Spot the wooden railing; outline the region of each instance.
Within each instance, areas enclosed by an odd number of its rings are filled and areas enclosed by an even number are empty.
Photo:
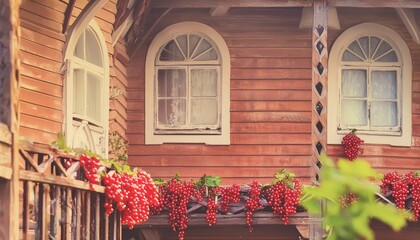
[[[52,149],[21,142],[19,152],[21,157],[19,174],[20,184],[20,239],[35,239],[44,240],[48,239],[95,240],[121,240],[121,226],[119,213],[115,213],[108,216],[103,208],[105,187],[97,185],[92,185],[85,181],[84,173],[76,156],[58,152]],[[102,164],[106,171],[110,171],[110,165]]]

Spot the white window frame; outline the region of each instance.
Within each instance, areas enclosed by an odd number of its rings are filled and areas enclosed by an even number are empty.
[[[408,46],[398,33],[388,27],[374,23],[363,23],[350,28],[340,35],[335,42],[333,46],[329,57],[328,82],[328,119],[327,144],[341,144],[343,136],[349,132],[348,130],[342,131],[339,130],[340,118],[340,107],[339,109],[341,82],[341,72],[343,68],[341,65],[341,59],[344,52],[352,41],[364,36],[376,36],[387,41],[396,52],[398,59],[401,64],[401,68],[397,67],[390,67],[389,70],[397,70],[398,97],[400,106],[399,119],[401,128],[401,132],[387,132],[381,129],[366,131],[361,130],[357,133],[366,143],[373,144],[386,144],[398,146],[411,146],[412,142],[412,112],[411,108],[412,84],[412,61],[410,52]],[[370,67],[380,69],[380,63],[377,67]],[[362,64],[359,68],[364,68]]]
[[[90,129],[95,130],[101,129],[104,131],[102,141],[103,152],[101,153],[99,149],[95,149],[97,153],[105,157],[108,157],[108,143],[109,121],[109,59],[107,47],[105,39],[99,26],[94,19],[87,23],[82,22],[70,30],[66,43],[64,57],[65,68],[64,91],[64,119],[63,126],[65,133],[67,143],[71,145],[75,134],[73,124],[79,125],[88,124]],[[100,121],[95,120],[90,118],[73,113],[73,87],[73,73],[75,69],[84,69],[102,77],[100,96],[102,105]],[[79,38],[86,28],[90,28],[93,32],[98,41],[102,57],[103,68],[83,61],[74,55],[74,50],[77,44]],[[93,142],[92,136],[88,135],[89,141]]]
[[[166,28],[155,37],[149,47],[146,58],[145,85],[145,144],[182,143],[204,143],[210,145],[230,145],[230,55],[229,50],[224,40],[220,34],[210,27],[204,24],[196,22],[181,22],[172,25]],[[157,74],[157,69],[164,68],[165,63],[159,60],[159,66],[156,66],[156,60],[161,48],[169,41],[177,36],[185,34],[194,34],[199,36],[203,36],[212,43],[215,50],[218,50],[220,67],[218,87],[221,101],[218,101],[219,107],[219,117],[221,129],[217,132],[215,129],[205,130],[201,129],[184,131],[180,133],[175,130],[171,132],[168,128],[163,131],[156,131],[155,121],[157,116],[155,102],[156,97],[155,80],[155,74]],[[190,66],[191,69],[196,66]]]

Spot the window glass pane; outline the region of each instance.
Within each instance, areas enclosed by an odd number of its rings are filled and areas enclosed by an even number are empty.
[[[345,51],[342,58],[343,61],[362,61],[362,59],[358,57],[349,51],[347,50],[345,50]]]
[[[187,58],[188,58],[187,40],[187,35],[181,35],[183,36],[179,36],[175,39],[177,40],[178,44],[181,48],[182,51]]]
[[[217,100],[215,99],[193,99],[191,103],[191,124],[196,125],[216,125],[217,123],[218,107]]]
[[[88,72],[87,75],[87,91],[86,98],[87,116],[92,119],[98,121],[102,120],[101,119],[101,107],[102,109],[101,100],[101,77],[92,73]]]
[[[85,108],[84,110],[85,102],[85,97],[86,93],[85,84],[85,76],[84,71],[79,69],[75,69],[73,72],[73,113],[78,114],[83,116],[85,113]]]
[[[160,56],[160,60],[163,61],[182,61],[185,59],[182,54],[179,48],[175,42],[174,40],[171,40],[163,49]]]
[[[186,74],[184,69],[162,69],[158,70],[158,96],[161,97],[182,97],[186,96]]]
[[[372,97],[375,99],[396,99],[397,97],[397,75],[396,71],[372,71],[372,78],[371,82],[372,86],[371,89],[372,93]]]
[[[379,62],[398,62],[398,59],[396,54],[395,51],[391,51],[393,52],[390,52],[377,60]]]
[[[352,100],[344,99],[342,100],[341,111],[341,124],[349,126],[366,126],[367,124],[367,102],[362,100]]]
[[[99,43],[98,42],[93,32],[89,29],[88,28],[85,32],[86,36],[86,60],[89,62],[101,67],[102,65],[102,56]]]
[[[363,59],[365,59],[362,51],[358,43],[356,42],[358,41],[354,41],[349,45],[348,49],[349,49],[359,57]]]
[[[341,92],[343,97],[366,97],[367,95],[366,86],[366,71],[364,70],[355,70],[351,69],[353,70],[342,70]]]
[[[212,46],[207,40],[203,39],[200,41],[192,57],[193,59],[199,57],[200,57],[201,60],[215,60],[214,56],[211,53],[210,55],[208,49],[212,48]]]
[[[189,35],[189,55],[188,53],[189,58],[191,58],[194,51],[197,46],[197,45],[201,38],[195,35]]]
[[[386,41],[382,41],[374,57],[374,59],[375,59],[379,57],[385,53],[392,49],[392,48]]]
[[[161,125],[178,126],[187,124],[186,123],[186,103],[185,99],[160,99],[158,102],[158,123]]]
[[[374,101],[372,102],[371,111],[371,125],[375,127],[392,127],[397,126],[398,123],[397,104],[396,102],[384,102]]]
[[[376,37],[370,37],[370,55],[369,55],[370,57],[368,58],[372,59],[373,57],[373,55],[378,46],[378,45],[380,41],[380,39]]]
[[[82,59],[85,59],[84,54],[84,31],[79,38],[77,42],[76,47],[75,47],[73,55]]]
[[[197,97],[202,96],[217,96],[217,81],[218,75],[216,70],[214,69],[193,69],[191,72],[191,96]]]

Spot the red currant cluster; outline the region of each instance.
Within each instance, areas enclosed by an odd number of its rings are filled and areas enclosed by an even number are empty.
[[[381,188],[384,193],[387,194],[391,193],[395,200],[397,207],[397,208],[404,209],[405,207],[405,201],[408,195],[409,191],[408,186],[408,182],[403,175],[401,175],[394,171],[395,172],[390,172],[386,174],[382,180]]]
[[[216,215],[218,212],[219,205],[217,203],[217,195],[216,197],[210,196],[208,196],[207,201],[206,220],[208,222],[209,226],[215,225],[217,221]]]
[[[168,182],[166,191],[165,200],[166,206],[169,210],[169,217],[172,228],[174,231],[178,231],[178,239],[183,240],[185,235],[185,231],[187,228],[188,218],[186,213],[187,209],[187,205],[191,197],[195,197],[199,203],[202,201],[202,197],[200,191],[190,182],[181,181],[177,179],[173,179]]]
[[[143,171],[139,170],[136,175],[126,174],[128,173],[121,174],[115,173],[107,175],[103,178],[103,183],[105,187],[106,201],[104,205],[107,214],[111,214],[113,211],[113,204],[116,203],[118,209],[122,214],[121,219],[122,223],[128,225],[129,229],[133,228],[135,224],[138,224],[147,220],[150,212],[149,209],[152,206],[158,206],[159,200],[157,189],[153,183],[153,181],[149,175]]]
[[[151,214],[155,215],[159,214],[164,210],[164,206],[167,205],[167,198],[165,197],[167,193],[167,188],[165,185],[161,184],[162,185],[158,185],[158,192],[159,204],[155,205],[156,206],[151,206],[150,210]]]
[[[259,183],[257,181],[253,181],[249,186],[251,187],[248,192],[249,197],[246,201],[245,206],[247,210],[246,211],[246,222],[248,226],[250,232],[254,231],[252,225],[253,221],[252,216],[253,218],[253,212],[264,207],[262,205],[260,202],[261,191],[261,187]]]
[[[412,174],[412,177],[410,182],[411,186],[412,206],[412,211],[414,215],[416,221],[418,221],[420,213],[420,175],[418,172]]]
[[[365,142],[359,138],[355,133],[355,130],[353,130],[353,131],[344,136],[342,140],[342,144],[344,145],[344,153],[347,159],[351,161],[357,158],[358,154],[363,154],[364,149],[360,146],[360,145]]]
[[[347,208],[349,207],[357,201],[358,197],[356,194],[352,193],[347,193],[349,194],[345,194],[341,196],[340,195],[339,202],[341,207],[343,208]]]
[[[240,186],[236,184],[231,185],[233,186],[227,187],[222,187],[220,188],[221,196],[222,196],[220,206],[221,204],[221,212],[226,214],[229,208],[229,204],[232,203],[230,202],[237,203],[240,201]]]
[[[88,180],[90,184],[99,184],[100,181],[97,172],[100,165],[100,159],[96,157],[89,157],[83,154],[79,157],[80,162],[80,166],[84,168],[84,171],[86,179]]]
[[[386,174],[382,180],[381,189],[386,194],[392,194],[398,208],[402,209],[406,207],[406,200],[411,194],[412,200],[411,205],[411,209],[414,215],[416,222],[419,218],[420,210],[420,172],[409,172],[404,175],[399,174],[395,171]]]
[[[300,203],[300,197],[301,191],[298,179],[291,179],[290,180],[288,176],[286,179],[277,182],[273,185],[264,190],[264,195],[268,201],[268,205],[272,208],[273,212],[281,216],[284,223],[288,225],[289,216],[296,213],[298,204]]]

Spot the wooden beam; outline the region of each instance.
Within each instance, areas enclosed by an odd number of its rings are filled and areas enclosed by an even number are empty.
[[[76,0],[70,0],[69,4],[68,4],[66,9],[64,18],[63,22],[62,33],[65,33],[67,30],[70,20],[74,7]]]
[[[104,186],[96,185],[92,185],[86,182],[78,180],[68,178],[64,178],[59,176],[49,175],[45,175],[41,173],[33,172],[32,171],[20,170],[20,179],[35,182],[51,184],[67,187],[74,189],[76,189],[92,191],[100,193],[104,193],[105,192],[105,188]]]
[[[420,1],[418,0],[328,0],[328,6],[339,7],[346,7],[367,8],[385,8],[383,7],[392,8],[420,8]]]
[[[195,1],[187,0],[152,0],[152,7],[159,8],[205,8],[228,7],[305,7],[312,6],[313,0],[266,0],[262,1],[248,0],[193,0]]]
[[[19,42],[20,38],[20,18],[19,16],[21,0],[1,0],[0,4],[0,87],[1,91],[0,96],[0,122],[3,126],[3,130],[0,134],[6,134],[2,139],[1,143],[2,147],[2,156],[8,159],[0,159],[0,164],[8,168],[2,168],[3,178],[0,178],[0,239],[19,239],[19,167],[18,154],[19,124],[19,80],[20,76],[19,67],[19,52],[20,46]]]
[[[417,24],[415,16],[413,9],[401,8],[396,8],[396,10],[399,16],[403,22],[405,26],[409,32],[413,40],[418,44],[420,44],[420,29],[418,25]]]
[[[197,0],[193,1],[189,0],[152,0],[152,7],[157,8],[204,8],[227,7],[312,7],[314,0],[265,0],[261,1],[249,0]],[[373,7],[406,8],[420,8],[420,1],[416,0],[327,0],[327,5],[331,7],[346,7],[369,8]]]
[[[152,24],[148,29],[143,36],[139,36],[138,38],[139,40],[134,42],[130,49],[129,54],[130,58],[132,56],[141,48],[145,41],[149,36],[157,25],[172,9],[173,8],[168,8],[158,17],[154,20]]]
[[[320,156],[326,152],[327,142],[327,116],[326,112],[327,108],[327,104],[328,54],[327,36],[328,32],[328,13],[327,0],[315,0],[313,10],[312,43],[312,88],[311,131],[312,153],[311,160],[313,182],[318,182],[318,172],[321,167]],[[323,235],[322,222],[309,225],[309,239],[312,240],[323,239]],[[322,215],[311,215],[311,217],[321,219]],[[323,205],[320,201],[320,207]]]
[[[94,1],[88,1],[87,5],[85,7],[78,16],[72,25],[67,35],[67,38],[69,38],[75,33],[73,33],[76,28],[80,32],[84,30],[91,20],[95,17],[97,13],[109,0],[96,0]],[[68,48],[66,46],[64,49]]]
[[[277,225],[284,224],[281,217],[271,212],[263,211],[253,213],[253,225]],[[217,215],[217,225],[220,226],[227,225],[225,226],[234,225],[245,225],[244,219],[245,217],[245,212],[235,214],[221,214]],[[288,225],[299,225],[320,224],[323,219],[309,217],[306,212],[301,212],[290,216]],[[142,224],[134,226],[136,228],[146,228],[163,226],[167,226],[168,222],[168,215],[160,214],[162,215],[154,215],[150,216],[148,221]],[[205,213],[194,213],[189,215],[188,214],[189,219],[188,226],[209,226],[206,220]]]
[[[230,8],[231,7],[226,7],[221,6],[217,7],[211,8],[209,14],[214,17],[219,16],[225,16],[228,12]]]
[[[134,22],[133,11],[134,10],[133,8],[130,12],[130,13],[120,26],[112,33],[112,46],[113,46],[117,43],[120,38],[120,37],[125,36],[125,35],[133,23]]]

